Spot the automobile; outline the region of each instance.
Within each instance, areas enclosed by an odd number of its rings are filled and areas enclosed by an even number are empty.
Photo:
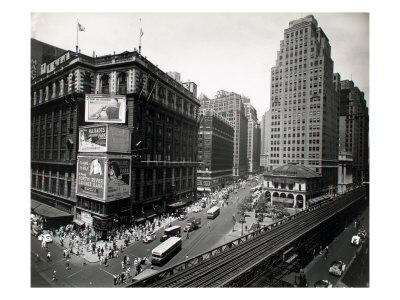
[[[360,244],[361,239],[360,236],[356,235],[352,237],[351,242],[352,245],[359,246]]]
[[[143,239],[143,243],[150,243],[156,239],[156,235],[153,233],[148,233]]]
[[[36,237],[37,237],[42,234],[43,230],[39,227],[34,225],[35,226],[32,226],[31,230],[31,234]]]
[[[331,288],[333,287],[332,283],[327,280],[318,280],[318,281],[314,283],[314,287],[319,288]]]
[[[206,201],[203,201],[201,204],[202,209],[203,208],[206,208],[206,204],[207,206]]]
[[[51,235],[48,233],[42,233],[44,234],[40,234],[38,237],[38,240],[41,241],[46,241],[44,242],[49,243],[53,241]]]
[[[182,214],[180,216],[179,214],[178,220],[180,220],[181,221],[186,219],[186,215]]]
[[[341,276],[345,270],[346,268],[346,264],[344,262],[340,261],[333,261],[329,269],[329,274],[331,274],[337,276]]]
[[[218,201],[215,199],[212,200],[212,205],[217,205]]]

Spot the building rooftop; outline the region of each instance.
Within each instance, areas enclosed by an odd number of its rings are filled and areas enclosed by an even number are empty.
[[[271,171],[268,171],[263,174],[269,176],[289,177],[308,178],[321,177],[321,175],[314,171],[304,166],[295,164],[293,163],[289,163],[289,164],[282,166],[279,167]]]

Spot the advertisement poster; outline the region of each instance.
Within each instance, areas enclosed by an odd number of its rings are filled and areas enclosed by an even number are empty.
[[[78,156],[77,165],[77,172],[76,195],[82,196],[93,199],[100,200],[104,200],[104,190],[105,176],[106,174],[104,169],[105,161],[105,157],[100,157]]]
[[[108,160],[107,193],[107,200],[115,200],[124,198],[130,196],[130,159],[124,158],[111,158]]]
[[[100,95],[92,94],[90,95],[86,95],[85,104],[85,121],[90,122],[121,123],[125,123],[126,111],[126,97],[121,95],[112,96],[106,95]]]
[[[89,128],[81,127],[79,130],[79,152],[107,152],[107,125],[98,125],[100,126],[90,127]]]

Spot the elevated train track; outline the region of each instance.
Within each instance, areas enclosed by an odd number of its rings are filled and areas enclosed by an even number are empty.
[[[264,227],[257,231],[182,263],[169,268],[149,277],[132,284],[131,287],[145,286],[150,287],[217,287],[240,286],[243,282],[243,278],[249,277],[249,271],[258,267],[271,265],[271,261],[283,252],[298,239],[355,202],[366,195],[366,187],[361,187],[344,195],[323,202],[297,214],[275,223]]]

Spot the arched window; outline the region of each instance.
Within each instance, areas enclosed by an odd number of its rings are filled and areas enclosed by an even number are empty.
[[[84,77],[83,78],[83,87],[84,93],[90,94],[91,92],[91,78],[90,73],[85,73]]]
[[[108,75],[104,75],[101,77],[100,84],[100,92],[103,94],[109,94],[109,77]]]
[[[117,88],[118,94],[126,94],[127,90],[127,84],[126,77],[126,73],[121,73],[118,75],[117,82]]]

